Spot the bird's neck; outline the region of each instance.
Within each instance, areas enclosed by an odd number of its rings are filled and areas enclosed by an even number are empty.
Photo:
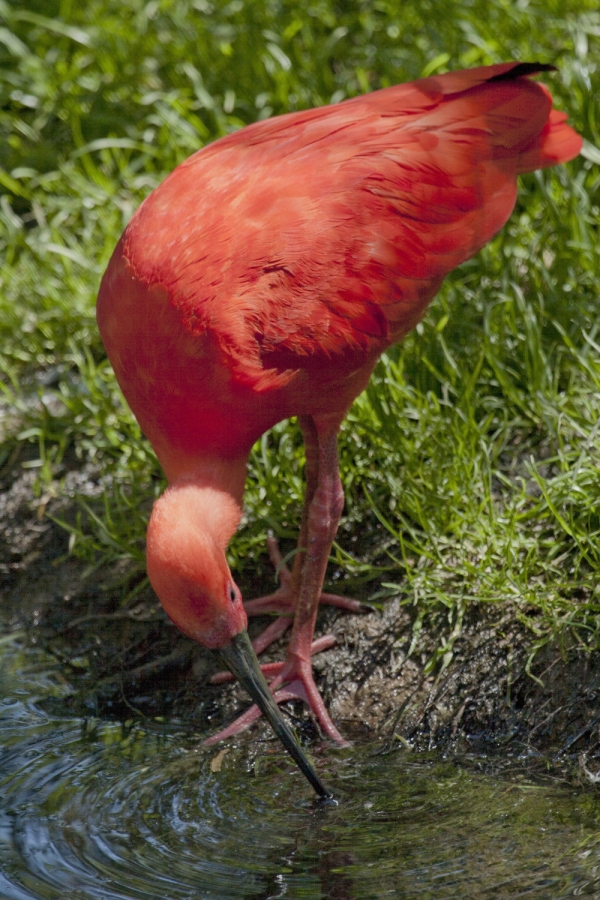
[[[155,503],[149,527],[149,533],[162,534],[171,544],[181,527],[188,535],[203,533],[212,540],[220,552],[224,552],[241,519],[247,459],[232,460],[214,459],[195,460],[189,465],[171,466],[166,472],[169,483],[166,491]],[[182,532],[176,542],[179,554],[186,545],[187,539]]]
[[[215,491],[230,495],[240,509],[242,505],[247,467],[247,456],[236,459],[223,459],[213,458],[201,460],[179,460],[167,466],[163,465],[170,488],[178,486],[194,486],[200,494],[204,489]]]
[[[202,570],[218,572],[227,569],[225,550],[241,519],[245,467],[228,465],[220,460],[212,464],[197,465],[193,471],[181,470],[154,504],[148,527],[147,542],[147,563],[152,582],[164,606],[169,590],[162,583],[163,575],[167,574],[166,583],[177,574],[188,576],[200,567],[197,573],[199,581],[202,581]]]

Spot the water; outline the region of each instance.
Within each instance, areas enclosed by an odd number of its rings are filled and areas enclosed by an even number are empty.
[[[307,785],[275,743],[244,745],[219,755],[219,749],[203,749],[192,735],[169,723],[120,724],[59,718],[48,712],[48,697],[59,697],[67,691],[58,669],[40,652],[0,638],[0,900],[80,900],[214,898],[437,898],[557,898],[577,896],[600,897],[600,807],[594,792],[531,782],[515,774],[501,778],[401,751],[379,756],[372,747],[320,751],[316,756],[320,771],[339,799],[339,806],[322,809],[314,804]]]

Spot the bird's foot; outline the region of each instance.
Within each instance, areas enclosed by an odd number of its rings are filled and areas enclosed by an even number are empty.
[[[275,613],[287,619],[289,624],[294,614],[296,601],[296,588],[293,582],[292,573],[282,558],[277,541],[273,536],[269,536],[266,541],[271,561],[280,579],[280,586],[276,591],[268,595],[248,601],[244,605],[247,615],[259,615],[267,613]],[[320,604],[330,605],[356,613],[365,610],[364,606],[360,601],[338,595],[326,593],[321,593],[319,599]],[[261,652],[270,644],[264,644],[257,652]],[[275,635],[279,637],[286,628],[281,626],[283,630]],[[277,638],[272,637],[270,643]]]
[[[251,642],[257,657],[281,637],[292,623],[296,600],[296,594],[292,581],[292,574],[282,558],[277,541],[273,536],[268,536],[267,543],[270,559],[280,579],[280,586],[274,593],[249,601],[245,605],[246,612],[249,616],[275,612],[279,616],[257,637]],[[321,593],[319,602],[357,613],[365,610],[365,606],[357,600],[327,593]],[[335,638],[330,634],[312,642],[311,655],[329,648],[335,643]],[[228,671],[221,671],[214,674],[210,679],[211,684],[219,684],[233,680],[233,676]],[[274,666],[282,666],[284,663],[273,663],[260,666],[268,681],[272,675]]]
[[[335,645],[337,640],[334,634],[327,634],[311,642],[311,656],[329,649]],[[268,683],[283,671],[284,666],[287,665],[285,661],[262,664],[260,667]],[[233,675],[228,671],[223,670],[218,672],[211,676],[210,681],[211,684],[221,684],[235,680]],[[277,624],[282,620],[278,619],[273,625]],[[263,632],[258,640],[266,633]]]
[[[284,663],[267,664],[273,667],[270,672],[273,677],[270,686],[277,703],[298,699],[306,703],[316,719],[323,733],[341,746],[349,746],[332,722],[314,681],[310,660],[306,660],[290,653]],[[204,744],[208,746],[233,736],[250,727],[261,715],[259,708],[255,704],[225,728],[206,740]],[[275,667],[279,669],[276,674]]]
[[[265,649],[281,637],[292,623],[292,618],[288,616],[281,616],[276,619],[256,638],[252,642],[253,649],[258,657]],[[234,680],[234,676],[229,671],[223,670],[213,674],[209,680],[211,684],[219,684]],[[267,673],[272,665],[282,665],[282,662],[260,666],[268,681],[269,679]],[[332,635],[328,635],[334,640],[327,646],[332,646],[335,640]],[[311,650],[311,653],[318,652],[320,650]]]

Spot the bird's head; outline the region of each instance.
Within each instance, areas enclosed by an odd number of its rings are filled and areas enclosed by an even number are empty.
[[[149,578],[165,610],[174,623],[189,637],[212,649],[223,647],[247,627],[247,620],[240,592],[233,579],[225,555],[226,547],[240,520],[241,510],[230,494],[212,487],[199,485],[191,481],[171,485],[154,505],[147,533],[147,566]]]
[[[247,619],[240,592],[233,580],[225,556],[226,547],[240,521],[241,509],[230,493],[211,486],[183,480],[172,484],[154,505],[147,532],[147,567],[150,581],[170,618],[188,636],[210,648],[218,650],[223,661],[257,704],[279,738],[321,798],[331,797],[281,714],[265,680],[247,633]]]

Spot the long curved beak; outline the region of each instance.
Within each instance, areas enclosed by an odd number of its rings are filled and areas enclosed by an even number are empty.
[[[273,697],[261,670],[246,629],[233,638],[229,644],[219,650],[223,662],[254,700],[280,740],[285,748],[295,761],[321,799],[331,799],[333,795],[326,788],[307,758],[290,728],[284,719]]]

